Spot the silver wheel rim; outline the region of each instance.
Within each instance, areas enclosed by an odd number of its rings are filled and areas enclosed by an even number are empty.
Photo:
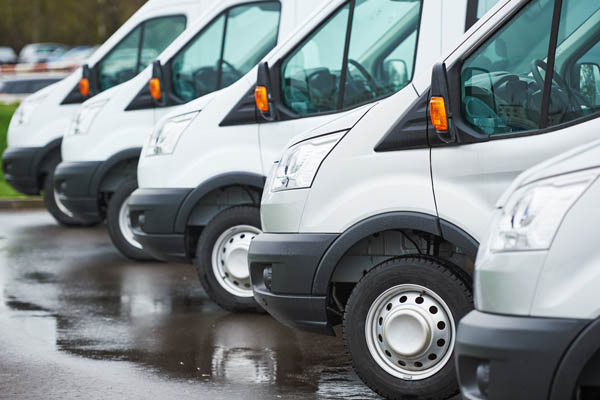
[[[228,292],[239,297],[252,297],[253,293],[250,279],[249,266],[247,260],[249,246],[253,238],[261,232],[258,228],[248,225],[239,225],[228,229],[219,236],[214,245],[212,255],[212,265],[214,276],[221,286]]]
[[[420,285],[404,284],[390,288],[380,295],[372,304],[367,315],[365,331],[369,352],[377,364],[392,376],[406,380],[422,380],[434,375],[444,367],[451,357],[454,348],[456,332],[454,321],[450,309],[441,297],[431,290]]]
[[[121,205],[119,212],[119,228],[122,236],[124,237],[128,244],[137,249],[142,249],[141,244],[137,241],[135,239],[132,228],[130,219],[130,215],[128,205],[129,200],[130,196],[128,196]]]
[[[53,192],[54,200],[56,205],[60,212],[71,218],[73,218],[73,214],[68,209],[62,202],[60,199],[58,192],[54,188]]]

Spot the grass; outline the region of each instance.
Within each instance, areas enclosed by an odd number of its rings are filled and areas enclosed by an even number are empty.
[[[0,105],[0,154],[2,154],[7,146],[7,136],[8,126],[11,118],[15,111],[16,111],[17,105]],[[25,197],[14,190],[6,183],[3,172],[0,167],[0,197],[8,197],[12,198],[19,197]]]

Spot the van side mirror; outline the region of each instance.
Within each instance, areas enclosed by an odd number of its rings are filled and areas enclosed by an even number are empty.
[[[388,59],[383,64],[383,69],[385,80],[395,88],[399,89],[404,87],[408,81],[408,69],[407,65],[405,61],[401,59]]]
[[[162,66],[159,60],[155,60],[153,64],[152,73],[152,77],[149,82],[149,89],[151,97],[153,98],[156,104],[160,105],[164,105],[165,101],[165,97],[163,94],[162,81],[163,83],[163,71]]]
[[[81,95],[85,98],[89,98],[92,94],[92,83],[93,79],[92,78],[93,74],[88,64],[84,64],[82,67],[82,77],[79,82],[79,91]]]
[[[272,94],[272,89],[270,77],[270,71],[267,62],[263,62],[258,65],[257,84],[255,90],[255,104],[261,115],[265,120],[272,121],[276,119],[276,111],[272,101],[271,92]]]
[[[583,63],[578,65],[579,75],[578,73],[579,83],[579,92],[593,105],[598,105],[600,102],[600,65],[593,63]]]
[[[456,143],[456,130],[452,123],[452,115],[450,105],[449,87],[448,84],[446,66],[442,63],[437,63],[433,68],[432,74],[430,103],[429,108],[431,123],[434,126],[439,137],[444,143]]]

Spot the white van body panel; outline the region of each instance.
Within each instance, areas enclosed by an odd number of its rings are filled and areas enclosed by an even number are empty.
[[[139,110],[125,111],[126,107],[145,86],[152,77],[152,65],[147,68],[131,80],[118,86],[116,91],[107,96],[110,100],[94,120],[88,133],[80,136],[65,136],[62,145],[62,156],[64,161],[102,161],[123,150],[142,147],[152,132],[153,128],[158,121],[172,112],[178,114],[183,110],[199,109],[199,105],[205,106],[206,101],[201,98],[183,105]],[[218,3],[178,37],[158,58],[164,64],[173,57],[208,24],[223,11],[233,6],[261,0],[227,0]],[[302,8],[303,12],[298,12],[298,4],[293,0],[282,0],[280,28],[277,40],[282,40],[299,24],[312,8]],[[245,77],[237,82],[247,82],[241,86],[244,90],[232,89],[226,102],[228,106],[223,112],[229,111],[250,88],[255,82],[250,83]],[[321,4],[324,0],[311,0],[302,4],[316,6]],[[220,113],[221,117],[217,122],[216,114],[211,117],[217,127],[226,114]],[[256,68],[245,76],[256,76]],[[168,181],[173,184],[173,176],[169,176]],[[181,181],[190,181],[182,175]],[[88,102],[97,101],[97,96]],[[181,141],[186,141],[182,136]]]
[[[60,105],[78,83],[82,75],[82,69],[80,68],[64,79],[30,96],[30,99],[43,94],[47,97],[37,105],[35,112],[28,123],[21,126],[12,120],[8,133],[8,147],[41,147],[56,139],[62,137],[69,127],[81,104]],[[117,30],[104,44],[100,46],[88,60],[88,64],[91,68],[105,57],[121,40],[125,36],[134,28],[144,21],[156,17],[174,14],[182,14],[187,17],[188,25],[202,14],[206,9],[208,5],[214,3],[214,0],[151,0],[144,5]]]
[[[176,116],[194,111],[200,111],[187,129],[182,134],[172,155],[147,156],[147,142],[144,148],[138,166],[138,187],[157,187],[155,182],[160,182],[162,188],[191,188],[208,178],[230,170],[251,172],[259,175],[263,174],[259,157],[258,128],[257,124],[238,126],[218,126],[232,108],[254,83],[245,77],[227,88],[195,100],[177,109]],[[248,74],[256,74],[256,68]],[[164,119],[172,117],[173,113]],[[162,125],[163,120],[157,126]],[[226,142],[227,146],[221,144]]]
[[[474,144],[452,147],[436,148],[432,149],[432,172],[438,208],[439,217],[448,221],[463,229],[480,242],[489,226],[490,217],[496,203],[502,194],[520,173],[532,166],[571,148],[593,141],[599,137],[598,124],[596,120],[591,120],[540,135],[507,138]]]
[[[401,110],[407,109],[418,97],[412,87],[408,86],[389,100],[383,101],[368,112],[337,146],[330,156],[326,158],[317,174],[305,206],[299,232],[308,233],[341,233],[356,223],[371,216],[399,210],[419,212],[431,215],[436,214],[433,192],[430,180],[426,179],[430,174],[429,157],[429,149],[401,152],[401,157],[395,152],[376,153],[374,149],[382,135],[397,118]],[[402,185],[394,184],[402,181]]]
[[[600,181],[597,176],[594,182],[575,203],[566,214],[549,249],[537,251],[512,251],[499,253],[489,251],[489,238],[483,242],[478,255],[475,279],[477,307],[480,311],[525,316],[577,319],[594,319],[600,317],[600,294],[597,288],[600,281],[600,255],[596,249],[598,225],[590,222],[600,219],[600,209],[597,205],[600,198]],[[578,147],[546,161],[524,172],[504,194],[498,205],[502,209],[515,189],[542,180],[549,180],[579,171],[589,171],[591,176],[600,175],[600,140],[590,144]]]

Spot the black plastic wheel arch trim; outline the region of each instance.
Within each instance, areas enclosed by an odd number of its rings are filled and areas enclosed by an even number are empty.
[[[255,188],[262,192],[266,179],[263,175],[245,172],[233,172],[229,173],[223,174],[214,177],[208,180],[197,187],[185,198],[180,208],[175,221],[174,233],[184,233],[186,228],[187,223],[197,203],[206,195],[216,189],[233,186],[247,186]]]
[[[121,162],[128,160],[139,159],[142,148],[131,148],[129,149],[123,150],[115,154],[105,161],[100,164],[94,175],[90,184],[89,194],[95,197],[99,193],[102,182],[111,169]]]
[[[600,337],[600,319],[597,319],[586,327],[573,342],[563,357],[558,367],[553,380],[552,388],[550,392],[550,400],[559,400],[572,398],[580,376],[585,366],[600,349],[600,345],[598,341]]]
[[[313,280],[312,295],[327,295],[330,281],[340,260],[349,249],[361,240],[373,234],[389,230],[406,229],[417,230],[439,236],[461,249],[474,260],[477,252],[478,242],[462,229],[433,215],[415,212],[392,212],[373,216],[355,224],[339,236],[326,251],[318,266]]]

